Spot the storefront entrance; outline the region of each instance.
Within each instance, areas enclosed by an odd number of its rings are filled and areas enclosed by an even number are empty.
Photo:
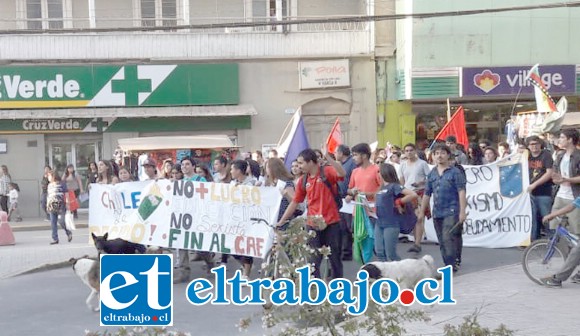
[[[59,137],[51,138],[46,139],[46,163],[49,165],[62,176],[68,164],[74,164],[76,172],[81,178],[84,187],[86,184],[88,167],[90,162],[99,162],[102,150],[102,142],[101,138],[89,139],[83,137],[83,139],[74,139]]]

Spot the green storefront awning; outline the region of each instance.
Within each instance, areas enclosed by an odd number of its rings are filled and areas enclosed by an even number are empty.
[[[169,117],[121,118],[45,118],[23,119],[0,119],[0,134],[27,134],[76,133],[115,132],[164,132],[205,131],[217,131],[237,129],[251,129],[251,115],[240,115],[238,116]]]

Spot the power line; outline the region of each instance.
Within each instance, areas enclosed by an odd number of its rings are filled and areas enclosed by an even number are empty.
[[[580,7],[580,1],[572,1],[558,3],[524,6],[517,6],[487,9],[425,13],[382,15],[343,16],[326,18],[292,20],[286,20],[266,22],[241,22],[201,24],[147,27],[91,28],[85,29],[81,28],[65,29],[27,30],[0,30],[0,35],[15,34],[63,33],[116,32],[130,32],[192,30],[200,30],[226,28],[237,28],[268,27],[292,25],[335,23],[386,21],[398,20],[410,18],[415,19],[425,19],[443,17],[450,17],[465,16],[496,13],[544,9],[567,8]]]

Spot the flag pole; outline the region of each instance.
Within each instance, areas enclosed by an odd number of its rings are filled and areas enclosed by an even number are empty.
[[[451,118],[451,111],[450,100],[451,99],[447,98],[447,122],[449,122]]]
[[[281,137],[278,142],[277,145],[280,145],[285,138],[284,139],[285,134],[287,137],[286,131],[287,133],[289,126],[290,128],[293,123],[295,116],[296,118],[297,113],[300,108],[294,112],[294,113],[292,117],[287,124],[284,130],[281,135]]]

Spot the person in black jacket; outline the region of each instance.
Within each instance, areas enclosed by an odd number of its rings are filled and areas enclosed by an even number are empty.
[[[340,144],[335,151],[336,160],[342,163],[343,169],[345,170],[346,174],[343,181],[339,181],[338,184],[339,191],[342,198],[346,197],[352,171],[356,168],[356,164],[352,158],[350,148],[346,145]],[[352,214],[344,213],[340,212],[341,220],[342,252],[342,260],[352,260],[353,231],[352,224]]]

